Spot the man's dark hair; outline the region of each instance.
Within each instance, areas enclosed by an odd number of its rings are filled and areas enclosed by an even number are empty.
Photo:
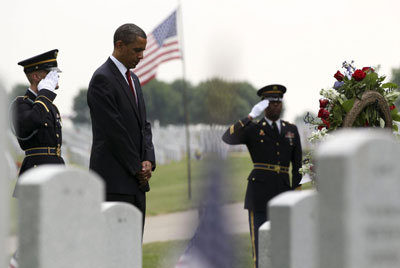
[[[118,40],[120,40],[125,44],[129,44],[135,41],[137,36],[147,39],[146,33],[139,27],[137,25],[130,23],[129,23],[121,25],[115,32],[114,37],[114,47]]]

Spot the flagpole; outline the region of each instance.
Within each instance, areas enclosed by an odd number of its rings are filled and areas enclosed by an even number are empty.
[[[187,97],[186,78],[185,57],[184,53],[183,44],[183,30],[181,2],[182,1],[178,0],[178,10],[177,14],[179,18],[178,21],[178,28],[180,40],[180,44],[182,63],[182,88],[184,115],[185,132],[186,140],[187,163],[188,186],[188,199],[191,200],[191,160],[190,137],[189,125],[188,102]]]

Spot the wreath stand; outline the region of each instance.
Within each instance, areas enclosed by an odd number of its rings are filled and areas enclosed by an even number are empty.
[[[382,95],[375,91],[367,90],[369,91],[365,91],[361,98],[362,99],[356,99],[352,108],[349,112],[345,117],[343,123],[344,128],[352,127],[357,117],[367,106],[372,104],[377,103],[378,107],[382,113],[385,124],[385,128],[392,129],[392,119],[388,103]]]

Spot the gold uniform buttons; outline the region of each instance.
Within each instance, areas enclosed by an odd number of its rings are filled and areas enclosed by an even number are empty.
[[[263,143],[264,142],[261,138],[260,142]]]
[[[280,152],[277,152],[277,155],[280,155]]]
[[[47,127],[48,125],[48,123],[45,123],[44,126]]]
[[[279,142],[276,142],[276,145],[279,146],[280,145]]]
[[[265,126],[266,124],[266,122],[263,122],[262,125]]]
[[[59,134],[57,132],[56,137],[59,138]]]
[[[255,178],[253,176],[252,181],[255,181]]]
[[[36,166],[38,165],[34,165],[34,168],[38,167]]]

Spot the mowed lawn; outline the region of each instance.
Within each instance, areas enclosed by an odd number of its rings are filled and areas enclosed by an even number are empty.
[[[146,244],[143,247],[143,267],[148,268],[174,268],[179,258],[183,253],[187,245],[187,241],[180,240],[178,241],[158,242]],[[254,268],[251,252],[252,252],[249,234],[241,234],[237,235],[233,235],[232,238],[233,253],[231,257],[232,257],[234,266],[231,268]]]
[[[165,165],[161,165],[157,167],[151,179],[151,189],[147,196],[147,215],[154,215],[186,210],[197,207],[198,201],[202,199],[204,183],[206,180],[206,170],[210,162],[203,160],[191,160],[191,191],[192,195],[189,201],[188,194],[187,161],[173,162]],[[223,171],[224,177],[223,181],[228,184],[225,188],[230,190],[225,195],[226,202],[243,202],[247,183],[247,176],[252,168],[252,164],[248,152],[243,153],[231,153],[225,161],[210,163],[217,165]],[[188,241],[177,240],[179,241],[157,242],[143,245],[143,267],[149,268],[174,267],[180,257],[183,253],[187,245]],[[246,268],[254,267],[252,263],[251,246],[249,234],[232,235],[234,249],[233,262],[237,268]]]
[[[204,183],[207,179],[205,170],[210,163],[203,160],[191,160],[191,200],[188,196],[188,180],[187,161],[173,162],[168,164],[157,166],[150,181],[151,190],[147,195],[147,216],[187,210],[196,207],[203,194]],[[225,196],[228,202],[243,202],[247,183],[247,177],[253,165],[247,152],[245,153],[233,153],[224,161],[213,164],[219,165],[223,171],[224,177],[224,183],[230,184],[223,188],[229,189]]]
[[[209,163],[203,160],[192,160],[191,164],[192,178],[192,198],[188,200],[187,163],[184,161],[159,166],[153,174],[151,181],[151,191],[147,194],[148,215],[154,215],[190,209],[196,207],[198,201],[202,196],[203,185],[205,181],[205,169]],[[226,161],[215,163],[217,165],[224,165],[220,167],[224,172],[224,182],[228,184],[229,191],[227,195],[227,202],[243,202],[247,184],[247,177],[252,168],[252,163],[248,153],[231,153]],[[174,241],[150,243],[143,246],[143,267],[149,268],[174,267],[179,258],[183,253],[187,245],[188,241]],[[234,250],[234,268],[250,268],[254,267],[252,260],[252,252],[249,234],[232,235]],[[312,188],[311,184],[307,184],[304,189]]]

